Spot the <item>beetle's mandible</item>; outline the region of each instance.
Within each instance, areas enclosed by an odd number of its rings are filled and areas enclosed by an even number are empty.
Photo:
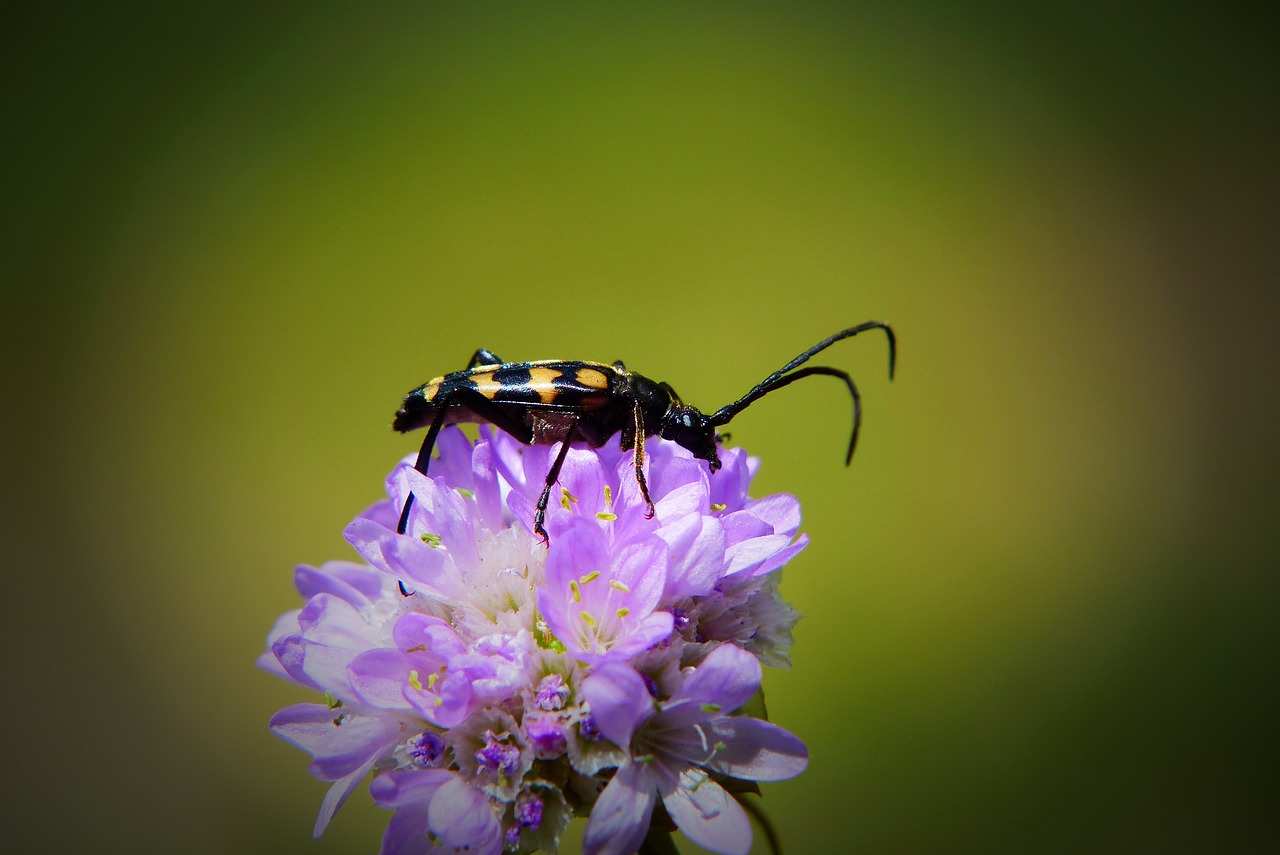
[[[798,367],[836,342],[872,329],[884,330],[888,339],[890,380],[894,372],[896,345],[893,329],[881,322],[870,321],[826,337],[765,378],[737,400],[708,415],[682,401],[672,387],[627,370],[622,362],[546,361],[504,363],[489,350],[477,350],[466,369],[435,378],[408,393],[394,419],[393,428],[403,433],[426,426],[428,430],[414,467],[425,476],[436,439],[444,425],[469,422],[488,422],[526,444],[563,443],[546,477],[535,515],[534,531],[546,544],[545,515],[550,495],[572,442],[580,441],[597,448],[619,433],[622,450],[634,449],[634,473],[651,519],[655,512],[644,473],[644,438],[654,435],[676,442],[707,463],[713,473],[720,467],[717,430],[758,399],[806,376],[825,375],[842,379],[852,397],[854,418],[845,464],[852,460],[861,421],[861,402],[857,388],[847,372],[823,366]],[[403,508],[396,531],[405,534],[414,498],[411,492]]]

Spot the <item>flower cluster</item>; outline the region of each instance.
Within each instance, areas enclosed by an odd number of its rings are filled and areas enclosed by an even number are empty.
[[[394,811],[383,838],[383,853],[553,851],[573,815],[588,816],[584,847],[593,855],[626,855],[641,847],[658,804],[691,841],[718,853],[746,853],[752,832],[744,810],[722,783],[784,780],[804,770],[808,751],[796,736],[741,709],[759,692],[761,664],[786,665],[796,613],[777,595],[778,569],[805,546],[797,500],[785,494],[750,500],[746,491],[758,462],[738,449],[721,450],[723,468],[713,476],[682,447],[656,439],[647,442],[647,478],[656,513],[650,519],[634,475],[633,451],[570,448],[546,514],[547,545],[532,532],[534,511],[557,446],[526,446],[484,427],[474,444],[456,427],[441,432],[428,478],[403,461],[388,478],[388,497],[354,519],[345,535],[368,564],[336,562],[295,571],[304,606],[279,618],[259,663],[263,668],[324,695],[324,702],[292,705],[273,716],[271,729],[312,756],[311,773],[333,783],[321,807],[316,834],[368,774],[374,802]],[[411,491],[415,499],[406,534],[396,534],[399,511]]]

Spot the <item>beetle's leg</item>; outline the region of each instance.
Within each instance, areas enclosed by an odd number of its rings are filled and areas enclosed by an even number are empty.
[[[444,422],[444,418],[452,400],[452,395],[437,402],[436,414],[427,433],[414,465],[415,469],[425,476],[427,473],[433,448]],[[406,499],[397,527],[397,533],[402,534],[406,533],[409,516],[414,499],[414,495],[411,491]]]
[[[531,444],[533,437],[531,430],[485,396],[471,389],[461,388],[437,402],[437,411],[414,465],[415,470],[427,475],[432,450],[443,424],[444,415],[450,407],[465,408],[510,435],[523,444]],[[405,503],[397,528],[397,534],[405,534],[414,496],[410,493]]]
[[[559,452],[548,474],[541,494],[536,507],[533,530],[541,539],[544,546],[549,545],[549,538],[544,526],[546,511],[549,502],[551,490],[558,478],[569,448],[576,433],[577,427],[576,422],[567,430]]]
[[[643,411],[639,401],[634,401],[633,407],[632,444],[634,448],[634,458],[635,476],[647,507],[646,518],[651,520],[655,514],[655,508],[650,496],[645,475],[643,469],[645,458],[645,441],[646,435],[644,425]]]
[[[490,350],[481,348],[474,353],[467,367],[468,370],[480,366],[498,365],[502,364],[502,360],[498,357]]]
[[[533,432],[528,426],[514,417],[506,410],[482,394],[470,389],[463,388],[454,393],[454,400],[460,402],[463,407],[514,438],[519,442],[527,445],[533,443]]]

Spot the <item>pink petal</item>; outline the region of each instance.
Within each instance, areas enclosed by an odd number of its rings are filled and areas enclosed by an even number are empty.
[[[628,763],[621,767],[606,787],[591,810],[583,841],[584,855],[631,855],[637,851],[646,836],[656,799],[657,788],[655,771],[647,764]]]
[[[450,847],[478,855],[498,855],[502,849],[501,828],[489,805],[488,799],[483,792],[468,785],[455,776],[442,785],[431,800],[428,817],[429,826],[446,849]]]

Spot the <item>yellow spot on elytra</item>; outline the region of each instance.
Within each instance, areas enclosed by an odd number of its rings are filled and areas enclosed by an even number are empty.
[[[607,376],[602,372],[596,369],[583,367],[578,369],[575,375],[575,380],[581,385],[586,387],[604,391],[608,390],[609,384]]]
[[[494,372],[490,370],[469,375],[467,378],[474,386],[479,393],[491,399],[495,397],[501,389],[501,385],[495,379]]]
[[[552,404],[558,394],[553,382],[563,374],[560,370],[547,368],[530,368],[529,372],[530,376],[530,386],[537,391],[543,404]]]

